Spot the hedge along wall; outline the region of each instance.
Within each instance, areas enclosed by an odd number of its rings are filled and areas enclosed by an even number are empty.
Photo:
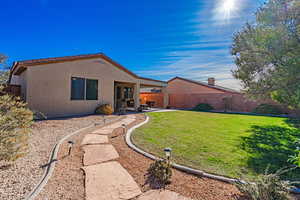
[[[146,92],[142,92],[144,93],[140,93],[140,98],[141,104],[146,104],[147,101],[151,101],[155,102],[154,107],[161,108],[163,108],[164,104],[163,105],[164,99],[164,94],[162,93],[156,93]]]
[[[169,106],[172,108],[185,109],[189,109],[194,108],[197,104],[202,103],[207,103],[213,106],[215,110],[220,111],[225,111],[225,103],[224,98],[230,99],[226,103],[227,111],[240,112],[251,112],[259,105],[263,103],[275,105],[279,106],[284,113],[294,114],[294,111],[292,111],[283,106],[280,106],[276,103],[272,101],[255,101],[248,98],[241,94],[221,93],[213,93],[195,94],[169,94]],[[163,106],[163,97],[164,99],[163,93],[157,93],[145,92],[140,94],[141,104],[146,104],[147,101],[155,101],[155,106],[153,107],[162,108]]]
[[[227,111],[242,112],[252,112],[254,108],[263,103],[264,103],[276,105],[279,105],[272,101],[257,101],[251,100],[243,95],[242,94],[218,93],[211,93],[207,94],[169,94],[169,106],[173,108],[194,108],[197,104],[202,103],[207,103],[213,106],[215,110],[222,111],[224,111],[227,106]],[[290,114],[290,110],[287,109],[281,106],[280,106],[283,110],[285,112]],[[228,99],[227,100],[227,103],[225,102],[224,98]],[[226,104],[228,105],[226,106],[224,105]]]

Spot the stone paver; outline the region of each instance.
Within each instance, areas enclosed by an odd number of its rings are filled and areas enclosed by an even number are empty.
[[[123,123],[121,122],[113,124],[112,124],[105,127],[107,129],[115,129],[121,127]]]
[[[85,172],[86,176],[85,180],[86,192],[86,200],[128,200],[133,198],[141,194],[141,191],[136,183],[128,172],[117,162],[113,161],[114,162],[109,162],[101,164],[84,167],[83,168]]]
[[[122,124],[123,123],[127,125],[135,121],[135,119],[124,119],[126,120],[122,120]]]
[[[188,198],[182,196],[177,193],[167,190],[151,190],[147,192],[142,194],[142,195],[137,198],[137,200],[192,200]]]
[[[112,133],[114,129],[101,128],[99,129],[98,129],[92,132],[94,134],[107,135]]]
[[[119,155],[113,146],[109,144],[105,145],[89,145],[83,146],[84,153],[84,157],[83,162],[85,166],[90,165],[97,164],[108,161],[116,159],[120,156]]]
[[[108,136],[104,135],[93,134],[89,134],[85,136],[81,144],[81,145],[96,144],[102,144],[110,142],[108,140]]]

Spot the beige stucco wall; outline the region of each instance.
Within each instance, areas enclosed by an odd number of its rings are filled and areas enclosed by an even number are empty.
[[[105,103],[114,104],[114,81],[137,83],[140,83],[137,79],[125,72],[117,68],[111,64],[99,58],[99,59],[80,60],[68,62],[48,64],[39,66],[30,66],[26,71],[26,80],[27,89],[26,100],[30,108],[41,112],[50,117],[54,117],[85,114],[93,113],[98,104]],[[71,100],[71,77],[78,77],[94,79],[98,79],[98,100]]]

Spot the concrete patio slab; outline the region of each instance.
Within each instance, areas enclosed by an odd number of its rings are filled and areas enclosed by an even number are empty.
[[[137,184],[128,172],[116,161],[95,165],[84,167],[82,168],[85,172],[85,180],[86,200],[100,200],[98,199],[107,200],[128,200],[133,198],[141,194],[141,191]]]
[[[108,137],[105,135],[91,134],[89,134],[85,136],[81,144],[83,147],[83,145],[94,144],[101,144],[108,143]]]
[[[114,129],[113,129],[102,128],[98,129],[92,132],[92,134],[94,134],[107,135],[112,133]]]
[[[182,196],[177,193],[167,190],[151,190],[143,194],[139,197],[138,196],[137,200],[192,200],[188,198]]]
[[[96,164],[116,159],[120,156],[119,155],[118,153],[112,145],[108,144],[106,145],[89,145],[83,146],[84,156],[83,162],[85,166]]]

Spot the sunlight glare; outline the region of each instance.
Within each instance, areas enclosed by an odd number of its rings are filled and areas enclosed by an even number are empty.
[[[218,0],[214,11],[215,13],[215,17],[213,17],[219,21],[224,21],[229,22],[230,20],[231,19],[236,16],[237,13],[240,8],[240,6],[237,1],[239,0]]]

